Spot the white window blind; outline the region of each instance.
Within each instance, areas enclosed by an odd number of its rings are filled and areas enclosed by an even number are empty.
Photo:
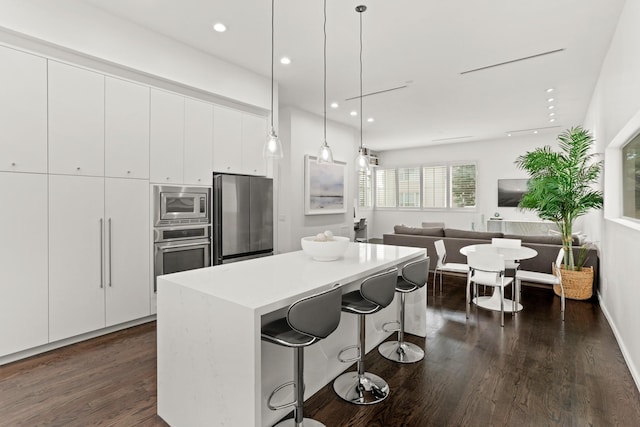
[[[420,208],[420,203],[421,186],[420,177],[420,167],[412,167],[410,168],[398,168],[398,206],[405,208]]]
[[[447,208],[447,176],[448,166],[431,166],[423,168],[423,208]]]
[[[358,177],[358,207],[371,208],[372,206],[372,175],[370,170],[368,171],[360,171]]]
[[[474,164],[451,165],[451,206],[455,208],[461,208],[476,207],[476,165]]]
[[[396,207],[396,169],[376,169],[375,182],[375,186],[376,206],[385,208],[392,207]]]

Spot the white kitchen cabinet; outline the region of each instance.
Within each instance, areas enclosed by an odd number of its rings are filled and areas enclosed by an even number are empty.
[[[185,126],[184,149],[184,179],[184,184],[211,185],[213,167],[212,162],[213,140],[213,105],[192,99],[186,97],[185,102]]]
[[[239,111],[219,106],[214,106],[214,128],[213,151],[213,167],[214,171],[219,172],[240,173],[242,169],[242,113]]]
[[[47,176],[43,174],[9,173],[0,173],[0,198],[3,202],[3,206],[0,210],[0,223],[4,224],[0,246],[0,271],[2,275],[0,282],[0,356],[6,355],[48,343],[48,294],[47,247],[46,243],[47,229],[47,204]]]
[[[149,197],[150,189],[147,181],[137,180],[106,178],[105,183],[105,262],[106,326],[110,326],[150,315],[149,273],[150,253],[149,255],[150,235]]]
[[[110,177],[134,178],[149,179],[149,125],[150,91],[149,87],[110,77],[105,77],[105,176]]]
[[[47,173],[47,68],[46,59],[5,47],[0,47],[0,94],[0,162],[0,170],[19,172],[32,172]]]
[[[217,172],[224,172],[254,175],[266,175],[266,163],[262,155],[263,145],[267,136],[267,122],[265,117],[239,111],[224,107],[214,106],[214,113],[213,169]]]
[[[266,175],[266,162],[263,156],[263,146],[267,138],[267,121],[265,117],[242,112],[242,169],[243,173],[254,175]]]
[[[150,178],[152,182],[182,184],[183,178],[184,143],[184,115],[185,101],[183,96],[151,88],[150,105]]]
[[[104,252],[104,178],[49,175],[49,336],[51,342],[105,327]]]
[[[87,70],[49,60],[48,73],[48,93],[49,165],[48,172],[55,174],[68,174],[90,176],[104,176],[104,76]]]

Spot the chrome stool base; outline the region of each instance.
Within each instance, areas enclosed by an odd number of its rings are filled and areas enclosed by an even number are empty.
[[[378,403],[388,397],[389,393],[389,386],[383,379],[376,375],[371,373],[365,372],[363,376],[359,376],[357,371],[351,371],[343,374],[336,378],[333,385],[335,391],[337,395],[348,402],[361,405],[366,405]]]
[[[297,424],[294,418],[289,418],[291,419],[284,420],[273,426],[276,427],[327,427],[322,423],[313,419],[307,418],[303,418],[302,424]]]
[[[398,363],[414,363],[424,359],[424,352],[421,348],[414,344],[406,342],[401,344],[397,341],[389,341],[381,344],[378,348],[380,354],[385,358]]]

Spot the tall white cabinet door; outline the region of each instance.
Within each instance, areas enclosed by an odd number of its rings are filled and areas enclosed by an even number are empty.
[[[106,226],[105,230],[106,298],[106,327],[150,315],[149,275],[150,249],[149,186],[148,181],[124,179],[106,178],[105,183],[105,214]]]
[[[149,121],[150,89],[145,86],[106,76],[105,81],[105,176],[112,177],[149,179]]]
[[[22,172],[47,172],[47,66],[46,59],[7,48],[0,47],[0,121],[0,170]]]
[[[104,178],[49,175],[49,335],[51,342],[105,327],[104,252]]]
[[[187,98],[185,100],[185,134],[184,157],[184,184],[212,185],[212,162],[213,140],[213,105],[211,104]]]
[[[97,73],[49,60],[49,81],[48,102],[49,124],[49,173],[60,174],[70,174],[90,176],[104,176],[104,76]]]
[[[242,168],[244,173],[252,175],[266,175],[266,161],[263,156],[263,146],[267,138],[267,121],[265,117],[258,116],[246,113],[242,113]]]
[[[159,90],[151,89],[150,136],[150,177],[152,182],[182,184],[183,179],[184,123],[184,97]]]
[[[242,112],[224,107],[214,106],[214,128],[213,151],[213,169],[217,172],[228,172],[241,173],[242,169]]]
[[[2,275],[0,282],[0,356],[9,354],[47,343],[48,339],[48,283],[46,238],[47,234],[47,176],[42,174],[5,173],[0,173],[0,198],[3,202],[3,206],[0,210],[0,223],[4,224],[0,246],[0,271]]]

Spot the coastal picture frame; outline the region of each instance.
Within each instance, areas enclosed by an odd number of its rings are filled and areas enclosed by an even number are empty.
[[[347,184],[346,175],[346,163],[337,161],[330,164],[323,163],[318,164],[315,156],[305,155],[305,215],[341,214],[347,212],[346,199]]]

